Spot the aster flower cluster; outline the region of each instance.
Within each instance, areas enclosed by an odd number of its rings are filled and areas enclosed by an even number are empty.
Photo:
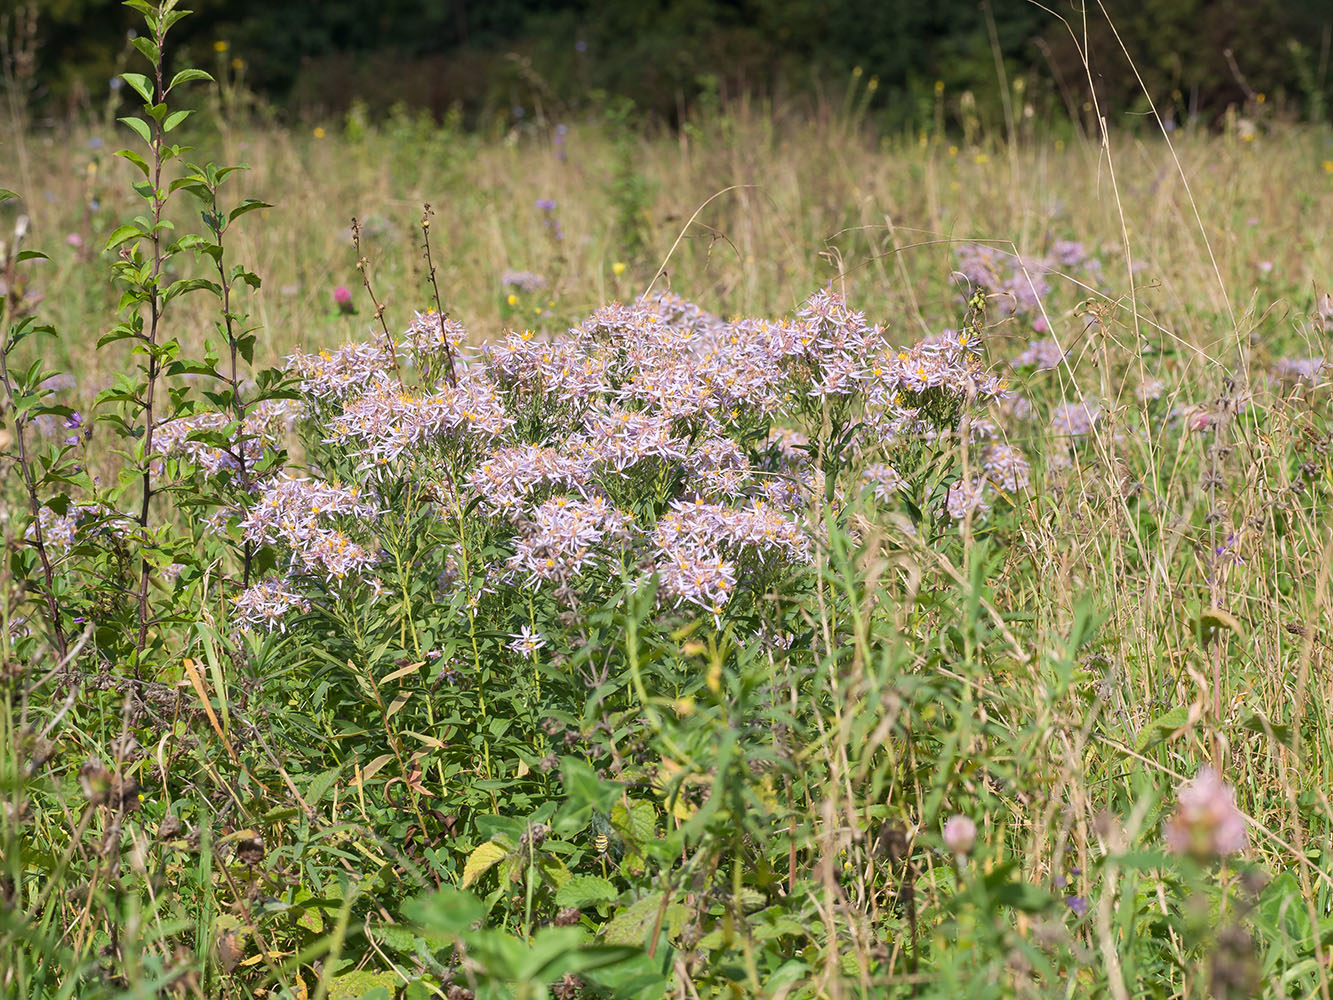
[[[320,573],[328,582],[338,582],[358,575],[378,561],[375,552],[358,543],[331,522],[337,519],[373,521],[379,513],[357,487],[341,487],[333,484],[281,475],[265,486],[241,523],[243,538],[255,544],[280,543],[289,549],[291,572]]]
[[[283,580],[271,579],[261,582],[243,591],[233,599],[233,609],[238,624],[245,629],[260,629],[271,632],[275,629],[286,630],[285,616],[294,609],[304,612],[311,610],[309,601],[289,588]]]
[[[66,552],[78,542],[102,538],[122,537],[125,531],[119,514],[99,504],[77,505],[71,504],[62,515],[47,507],[41,507],[38,517],[44,544],[56,552]],[[35,540],[37,525],[29,524],[24,537],[30,540]]]
[[[656,575],[660,601],[721,614],[741,590],[759,592],[788,566],[810,563],[815,529],[803,518],[812,501],[841,493],[813,456],[828,448],[787,427],[833,406],[864,425],[877,451],[892,458],[896,441],[956,431],[965,412],[970,441],[994,437],[980,409],[1007,396],[1004,383],[987,369],[975,330],[947,331],[911,348],[894,349],[882,329],[829,289],[811,296],[790,320],[722,319],[669,292],[604,307],[562,337],[515,332],[478,350],[469,348],[462,327],[433,313],[417,314],[402,335],[290,358],[288,370],[302,385],[321,446],[354,470],[355,486],[282,475],[265,484],[239,522],[246,541],[287,551],[287,590],[258,591],[239,617],[251,627],[270,628],[301,587],[341,588],[350,580],[368,581],[380,552],[369,540],[396,511],[381,499],[403,482],[430,481],[446,529],[485,538],[488,555],[470,559],[466,599],[473,614],[486,597],[510,588],[548,593],[570,609],[595,599],[629,573]],[[460,536],[438,546],[442,599],[460,598]],[[891,503],[904,481],[895,466],[879,463],[865,474],[877,500]],[[955,486],[948,512],[985,512],[985,478]],[[1026,464],[1016,451],[997,461],[996,482],[1025,482]],[[528,632],[510,632],[513,650],[527,657],[541,648]],[[435,362],[448,352],[449,379]]]
[[[296,422],[302,410],[300,403],[283,399],[262,400],[246,409],[244,419],[238,427],[233,427],[236,422],[229,413],[213,411],[177,418],[163,423],[154,430],[154,445],[160,456],[182,458],[196,465],[208,476],[238,472],[243,459],[246,468],[256,468],[262,461],[266,451],[275,448]],[[226,448],[216,445],[216,437],[227,432],[229,427],[233,428]]]

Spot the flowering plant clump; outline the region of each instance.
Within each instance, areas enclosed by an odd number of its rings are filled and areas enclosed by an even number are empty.
[[[435,540],[427,573],[469,621],[487,608],[512,649],[529,658],[543,647],[530,637],[541,622],[503,620],[515,594],[526,594],[523,618],[534,619],[539,594],[551,616],[596,606],[619,587],[652,583],[659,603],[720,616],[738,608],[753,611],[764,590],[800,579],[790,569],[811,564],[822,528],[812,509],[821,502],[845,503],[839,472],[854,452],[894,457],[899,464],[871,463],[864,474],[878,502],[892,502],[925,455],[958,438],[965,415],[973,421],[967,441],[993,436],[984,407],[1006,396],[1005,383],[986,369],[975,324],[902,349],[839,296],[827,290],[810,297],[789,321],[742,318],[727,322],[670,293],[601,308],[562,337],[516,332],[478,350],[466,349],[463,327],[434,313],[418,314],[402,335],[289,358],[288,371],[299,387],[312,475],[277,474],[260,483],[234,520],[246,543],[280,549],[283,577],[261,581],[236,599],[239,626],[280,628],[280,611],[306,612],[360,591],[381,593],[380,571],[391,561],[383,543],[408,494],[426,510]],[[988,481],[1011,493],[1027,486],[1027,463],[1017,448],[993,443],[983,477],[943,486],[941,514],[954,519],[986,513]],[[274,420],[297,411],[275,409],[254,418]],[[821,434],[821,414],[829,415],[834,432]]]

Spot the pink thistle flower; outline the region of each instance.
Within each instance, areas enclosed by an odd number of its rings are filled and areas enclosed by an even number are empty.
[[[334,300],[337,305],[340,312],[345,315],[349,315],[355,313],[355,308],[352,301],[352,294],[346,286],[340,285],[334,289],[333,294]]]
[[[1174,853],[1189,855],[1201,860],[1209,860],[1240,852],[1247,846],[1246,820],[1236,805],[1234,787],[1223,783],[1219,775],[1212,767],[1204,766],[1193,779],[1183,784],[1177,793],[1177,809],[1167,824],[1164,834],[1168,849]]]

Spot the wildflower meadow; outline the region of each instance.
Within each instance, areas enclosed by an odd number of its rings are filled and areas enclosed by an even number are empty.
[[[671,130],[635,123],[617,102],[563,120],[553,109],[486,130],[398,110],[282,126],[263,119],[230,78],[173,56],[174,3],[127,2],[143,18],[122,83],[132,114],[6,139],[0,200],[0,995],[27,998],[957,998],[1327,998],[1333,988],[1333,293],[1333,130],[1247,108],[1210,127],[1032,122],[874,133],[860,80],[819,114],[775,103],[708,103]]]

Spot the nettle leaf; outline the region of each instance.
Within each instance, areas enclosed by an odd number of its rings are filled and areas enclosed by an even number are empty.
[[[610,818],[612,826],[621,834],[624,839],[635,844],[641,844],[655,839],[655,830],[656,810],[651,803],[644,801],[633,801],[627,807],[619,803],[612,809]]]
[[[460,886],[465,889],[469,887],[486,872],[505,858],[509,853],[507,849],[499,844],[489,840],[477,847],[469,856],[465,865],[463,878]]]
[[[613,901],[619,894],[611,882],[598,876],[577,875],[572,877],[559,888],[555,896],[556,903],[561,907],[576,907],[581,909],[590,906]]]

